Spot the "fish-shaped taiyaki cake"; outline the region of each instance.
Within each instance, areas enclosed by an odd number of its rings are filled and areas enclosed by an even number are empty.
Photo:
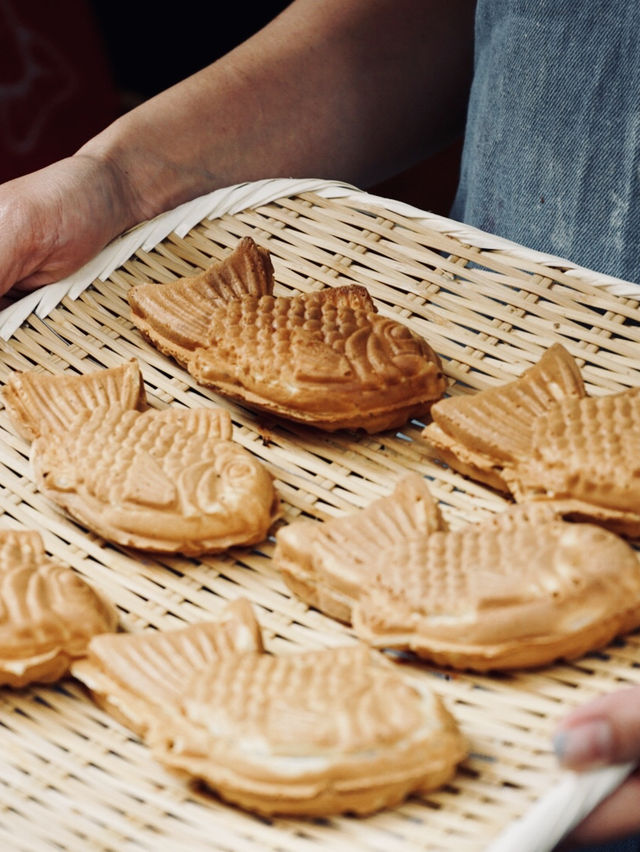
[[[513,471],[510,486],[516,500],[551,500],[559,506],[567,517],[599,523],[619,533],[632,538],[640,537],[640,388],[634,388],[605,396],[562,400],[532,423],[530,452]]]
[[[365,288],[351,285],[294,297],[249,296],[215,305],[211,313],[207,345],[195,351],[188,368],[199,383],[260,410],[329,431],[340,429],[361,429],[369,433],[400,427],[412,418],[426,417],[434,401],[441,398],[447,386],[439,357],[424,340],[398,321],[378,314]]]
[[[640,626],[640,562],[632,546],[613,533],[593,524],[568,522],[554,516],[553,505],[520,505],[490,520],[459,529],[410,539],[381,553],[370,571],[374,578],[354,606],[352,620],[357,636],[376,647],[409,650],[440,665],[482,671],[541,666],[562,658],[574,658],[601,647],[613,639]]]
[[[425,417],[434,401],[441,398],[447,386],[440,360],[428,343],[399,321],[378,314],[367,289],[358,285],[346,285],[298,296],[275,296],[248,282],[244,295],[238,295],[239,287],[222,291],[211,288],[203,299],[201,286],[196,297],[189,297],[194,282],[188,279],[164,285],[142,285],[132,288],[129,294],[133,322],[156,347],[177,359],[199,383],[255,409],[330,431],[341,429],[361,429],[371,432],[400,427],[413,417]]]
[[[329,650],[293,652],[276,656],[269,654],[228,655],[192,676],[183,688],[178,711],[160,737],[149,741],[157,760],[202,782],[228,801],[260,814],[319,816],[345,812],[364,814],[397,804],[411,793],[429,791],[449,781],[467,751],[467,744],[450,712],[422,681],[402,673],[381,654],[358,644]]]
[[[248,599],[240,598],[228,605],[217,619],[167,631],[148,630],[137,633],[114,633],[97,636],[89,642],[86,657],[71,664],[71,674],[86,687],[97,704],[143,738],[151,728],[163,729],[170,717],[174,715],[186,682],[193,673],[208,666],[227,654],[258,653],[263,651],[261,631]]]
[[[276,534],[276,547],[272,559],[291,590],[300,598],[325,613],[344,622],[350,622],[352,606],[370,580],[370,570],[381,551],[408,538],[444,529],[445,525],[437,503],[432,496],[424,478],[416,473],[410,473],[400,480],[392,494],[375,500],[367,508],[323,522],[302,519],[280,528]]]
[[[263,540],[280,509],[271,474],[251,453],[233,441],[230,415],[222,409],[141,409],[142,398],[123,391],[120,384],[140,386],[139,369],[135,361],[126,365],[77,377],[35,377],[28,373],[12,374],[4,392],[6,408],[17,428],[34,436],[30,458],[39,489],[84,525],[110,541],[133,548],[190,555],[219,552],[235,545],[248,545]],[[124,407],[122,401],[136,399],[137,408]],[[88,408],[86,400],[98,400]],[[105,387],[109,392],[108,399],[103,397]]]
[[[1,530],[0,535],[0,685],[22,687],[32,682],[52,682],[66,675],[73,660],[83,656],[91,639],[98,634],[118,630],[118,616],[115,608],[69,567],[59,563],[46,554],[40,534],[35,531]]]
[[[492,387],[476,393],[450,397],[440,400],[431,409],[432,422],[424,428],[422,435],[433,448],[437,456],[455,470],[502,491],[511,490],[505,478],[513,467],[530,452],[531,429],[535,420],[558,401],[567,398],[581,398],[585,396],[584,384],[577,364],[568,351],[560,344],[554,344],[543,355],[537,363],[525,370],[519,378],[500,386]]]
[[[260,296],[272,293],[274,284],[272,264],[268,250],[257,245],[251,237],[243,237],[230,255],[223,260],[215,262],[200,274],[179,279],[164,285],[146,284],[136,285],[129,290],[128,295],[133,320],[143,335],[164,354],[171,356],[186,367],[193,352],[207,343],[211,306],[215,301],[233,299],[247,295]]]

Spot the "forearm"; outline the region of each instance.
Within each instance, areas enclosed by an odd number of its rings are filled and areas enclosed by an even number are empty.
[[[247,180],[279,176],[306,176],[344,179],[365,186],[400,169],[451,138],[462,125],[471,73],[473,0],[452,0],[445,4],[432,0],[297,0],[264,29],[217,62],[123,116],[82,148],[80,153],[108,159],[121,170],[132,191],[134,219],[147,218],[211,189]]]

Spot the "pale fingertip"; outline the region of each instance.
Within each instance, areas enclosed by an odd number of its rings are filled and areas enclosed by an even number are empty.
[[[560,763],[564,766],[569,768],[582,769],[605,765],[611,762],[613,757],[614,736],[611,724],[605,719],[594,719],[556,732],[552,740],[553,749]]]

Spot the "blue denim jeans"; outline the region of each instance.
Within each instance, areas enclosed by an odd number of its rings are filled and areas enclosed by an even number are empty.
[[[581,847],[574,849],[564,849],[563,852],[638,852],[640,849],[640,838],[636,837],[616,841],[609,844]]]
[[[475,71],[470,98],[459,187],[450,216],[531,248],[554,254],[595,270],[640,283],[640,5],[638,0],[478,0],[476,10]]]

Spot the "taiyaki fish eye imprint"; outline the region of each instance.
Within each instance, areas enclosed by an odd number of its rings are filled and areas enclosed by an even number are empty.
[[[47,556],[39,533],[31,531],[1,530],[0,535],[0,685],[20,687],[35,681],[52,682],[66,675],[73,660],[84,656],[92,636],[117,630],[118,616],[114,607],[104,599],[74,571]]]
[[[10,380],[4,395],[9,414],[23,426],[23,432],[35,435],[30,454],[38,487],[76,519],[111,542],[138,549],[194,555],[219,552],[235,545],[248,545],[263,540],[280,510],[272,476],[257,458],[232,440],[232,426],[229,414],[221,409],[162,409],[123,408],[119,384],[139,368],[135,365],[78,377],[50,377],[36,387],[28,374],[15,374]],[[101,388],[110,387],[110,399],[94,392],[92,382]],[[51,411],[63,411],[66,416],[49,416]],[[25,429],[23,422],[27,410],[30,416]],[[64,430],[57,426],[59,419],[65,422]],[[86,396],[94,403],[87,408]]]
[[[337,649],[291,653],[279,656],[248,654],[224,657],[219,663],[195,673],[182,692],[179,710],[170,726],[149,740],[157,759],[203,782],[225,799],[257,813],[314,816],[348,812],[364,814],[397,804],[412,792],[428,792],[452,778],[457,765],[466,755],[466,744],[455,721],[437,696],[420,682],[401,675],[385,657],[360,645]]]

